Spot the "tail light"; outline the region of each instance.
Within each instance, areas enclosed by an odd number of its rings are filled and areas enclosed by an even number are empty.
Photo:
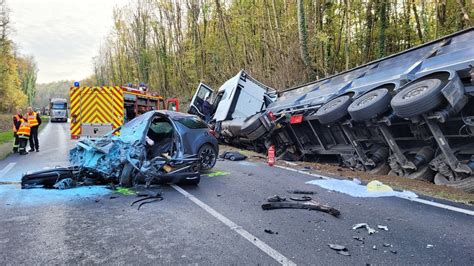
[[[71,135],[71,139],[77,140],[78,138],[79,140],[79,136],[77,135]]]
[[[290,124],[297,124],[301,123],[303,119],[303,115],[301,114],[297,115],[294,115],[290,117]]]
[[[271,112],[268,112],[268,115],[272,121],[275,121],[276,120],[276,116],[272,113],[274,112],[269,111]]]

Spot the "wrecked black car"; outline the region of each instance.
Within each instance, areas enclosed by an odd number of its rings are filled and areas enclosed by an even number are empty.
[[[70,167],[46,170],[24,175],[22,179],[22,188],[40,186],[51,187],[65,179],[71,179],[75,183],[118,183],[127,187],[139,183],[148,185],[156,183],[175,183],[195,185],[200,182],[200,171],[214,167],[218,153],[218,145],[217,140],[204,122],[198,116],[168,111],[150,111],[132,120],[126,124],[100,138],[87,138],[79,140],[75,148],[70,151]]]

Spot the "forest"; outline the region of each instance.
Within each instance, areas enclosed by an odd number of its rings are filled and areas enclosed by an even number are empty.
[[[35,60],[32,56],[25,56],[18,53],[17,48],[10,38],[11,28],[9,14],[9,10],[5,0],[0,0],[0,100],[0,113],[6,112],[11,113],[17,107],[25,108],[33,103],[36,91],[36,81],[38,70]]]
[[[88,81],[99,85],[117,85],[144,82],[154,91],[168,97],[177,96],[183,101],[188,101],[200,80],[215,88],[234,75],[241,69],[245,69],[254,77],[266,84],[280,90],[331,75],[472,26],[474,14],[474,2],[462,0],[244,0],[224,1],[220,0],[138,0],[114,11],[114,26],[94,60],[94,75]]]

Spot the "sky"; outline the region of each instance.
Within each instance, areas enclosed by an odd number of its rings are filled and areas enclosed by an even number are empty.
[[[6,0],[10,11],[10,18],[12,29],[11,38],[18,47],[21,54],[34,56],[39,68],[37,83],[43,83],[61,80],[81,80],[93,74],[93,57],[97,55],[101,44],[105,42],[105,38],[112,28],[113,22],[112,16],[114,7],[127,5],[128,0]]]

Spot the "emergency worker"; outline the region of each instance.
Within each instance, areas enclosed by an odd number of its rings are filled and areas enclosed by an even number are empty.
[[[17,132],[18,132],[20,119],[23,118],[22,112],[23,111],[19,108],[16,109],[16,113],[13,117],[13,124],[12,129],[14,137],[13,150],[14,154],[18,152],[19,144],[19,140]]]
[[[31,134],[29,138],[30,149],[29,152],[35,152],[33,151],[39,152],[38,131],[39,126],[42,122],[39,114],[35,112],[34,112],[32,107],[28,107],[27,110],[27,118],[29,126],[30,126]]]
[[[24,117],[20,118],[17,124],[18,127],[17,134],[19,141],[19,146],[18,150],[20,155],[25,155],[29,153],[27,151],[26,153],[26,148],[31,131],[28,122]]]

